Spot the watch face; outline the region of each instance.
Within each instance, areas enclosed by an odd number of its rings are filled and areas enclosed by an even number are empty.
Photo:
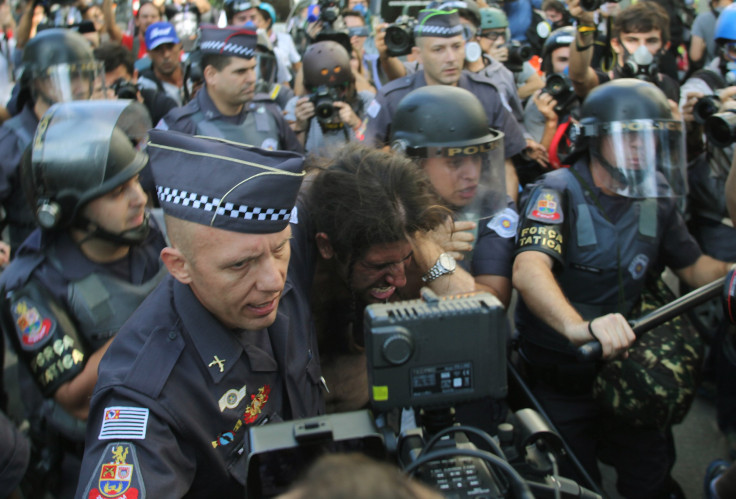
[[[456,262],[448,253],[444,253],[439,256],[439,261],[442,267],[449,271],[454,271],[456,266]]]

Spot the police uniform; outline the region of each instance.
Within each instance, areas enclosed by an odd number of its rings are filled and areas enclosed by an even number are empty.
[[[559,169],[545,175],[531,186],[523,206],[516,252],[538,251],[550,256],[554,262],[553,273],[566,297],[584,319],[589,320],[608,313],[618,312],[626,316],[634,307],[644,287],[646,276],[650,268],[660,272],[664,264],[676,270],[691,265],[701,256],[700,249],[688,232],[672,198],[631,199],[620,196],[605,196],[594,184],[587,162],[584,158],[569,169]],[[593,401],[592,386],[597,367],[592,363],[578,363],[575,357],[575,346],[535,316],[520,297],[516,312],[516,326],[521,334],[521,352],[526,360],[535,393],[576,455],[593,476],[597,476],[596,457],[615,465],[619,471],[619,491],[627,497],[654,497],[665,485],[672,462],[670,451],[671,439],[669,432],[631,426],[607,414]]]
[[[475,243],[470,255],[457,263],[474,276],[481,275],[496,275],[511,279],[511,272],[516,231],[518,220],[518,213],[515,204],[511,198],[506,196],[506,207],[491,216],[473,216],[467,218],[462,211],[456,213],[454,217],[458,220],[469,219],[477,223]]]
[[[123,493],[146,497],[244,497],[249,426],[323,414],[319,360],[302,274],[289,270],[274,324],[260,331],[230,330],[200,303],[189,286],[167,276],[121,331],[100,365],[99,379],[91,405],[85,453],[77,497],[120,497]],[[175,132],[153,130],[148,150],[162,208],[170,216],[227,230],[248,233],[278,233],[287,225],[301,180],[302,156],[284,152],[272,153],[213,139],[189,137]]]
[[[289,150],[299,152],[303,149],[296,136],[284,119],[279,107],[271,99],[255,99],[245,104],[240,113],[235,116],[225,116],[217,108],[208,93],[206,84],[192,100],[183,107],[171,110],[156,127],[160,129],[170,129],[189,134],[221,138],[270,150]],[[211,53],[235,57],[251,58],[255,56],[256,36],[252,31],[236,28],[211,28],[202,28],[200,46],[203,54]]]
[[[491,128],[504,132],[504,146],[506,159],[513,156],[526,149],[526,143],[522,131],[513,116],[503,105],[497,89],[484,76],[463,70],[458,85],[474,94],[483,104]],[[426,82],[423,69],[416,73],[391,82],[383,87],[378,93],[375,100],[367,109],[368,122],[366,126],[365,139],[366,143],[381,146],[387,144],[390,133],[390,126],[396,109],[401,99],[413,90],[426,86]]]
[[[15,251],[36,226],[33,216],[28,207],[25,196],[21,187],[18,169],[24,152],[31,143],[39,121],[33,109],[33,102],[25,104],[20,113],[7,121],[0,126],[0,199],[2,199],[9,230],[11,250]]]

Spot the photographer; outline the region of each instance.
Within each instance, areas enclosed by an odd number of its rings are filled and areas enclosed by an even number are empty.
[[[368,91],[357,92],[348,54],[342,45],[333,41],[323,41],[311,44],[303,56],[303,71],[304,87],[309,94],[305,96],[295,97],[286,105],[286,119],[295,118],[294,129],[307,152],[329,155],[331,151],[347,142],[358,140],[363,136],[363,124],[366,114],[366,110],[373,100],[374,95]]]
[[[659,59],[670,43],[669,16],[663,8],[651,1],[643,1],[622,9],[613,22],[610,40],[610,45],[616,56],[615,67],[610,71],[604,72],[591,66],[594,45],[596,41],[596,27],[594,13],[584,10],[580,4],[580,0],[570,0],[568,7],[572,16],[578,20],[576,41],[571,45],[569,75],[578,96],[582,99],[595,87],[612,79],[633,77],[654,83],[664,92],[668,99],[677,103],[680,95],[678,83],[670,77],[660,72],[658,68]]]
[[[137,84],[138,73],[134,66],[134,59],[132,53],[118,42],[106,42],[94,50],[94,57],[102,63],[105,69],[105,83],[109,93],[115,98],[136,100],[144,104],[154,124],[164,117],[172,109],[178,107],[177,103],[165,92],[158,89],[140,88]]]

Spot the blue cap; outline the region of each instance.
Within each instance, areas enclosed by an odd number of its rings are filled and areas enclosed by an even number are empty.
[[[159,200],[165,213],[173,217],[233,232],[262,234],[280,232],[287,227],[304,176],[302,155],[286,151],[271,151],[214,138],[193,136],[174,131],[151,129],[147,150]]]
[[[150,25],[147,29],[145,35],[145,42],[148,50],[152,50],[161,45],[168,43],[175,44],[180,43],[180,40],[173,25],[168,22],[157,22]]]

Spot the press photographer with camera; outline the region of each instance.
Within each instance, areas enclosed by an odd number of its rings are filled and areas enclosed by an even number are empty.
[[[366,91],[358,92],[350,64],[350,57],[343,46],[333,41],[321,41],[309,45],[303,57],[303,85],[307,94],[292,98],[285,110],[287,120],[294,119],[293,128],[307,152],[328,156],[335,149],[348,142],[362,139],[366,112],[374,98],[373,93]]]
[[[666,11],[654,1],[642,1],[622,9],[613,22],[610,37],[610,46],[615,54],[615,66],[608,72],[592,67],[593,47],[596,42],[597,30],[594,13],[583,9],[581,0],[570,0],[568,7],[572,16],[577,20],[577,35],[570,51],[569,75],[578,96],[582,99],[595,87],[612,79],[623,78],[635,78],[654,83],[663,91],[667,98],[675,103],[679,102],[679,83],[658,70],[658,60],[670,44],[669,17]]]
[[[177,103],[165,92],[158,89],[140,88],[137,83],[138,73],[134,66],[134,59],[132,53],[118,42],[105,42],[93,51],[95,58],[100,61],[105,69],[105,83],[111,98],[136,100],[144,105],[148,111],[153,123],[157,123],[172,109],[178,107]]]

